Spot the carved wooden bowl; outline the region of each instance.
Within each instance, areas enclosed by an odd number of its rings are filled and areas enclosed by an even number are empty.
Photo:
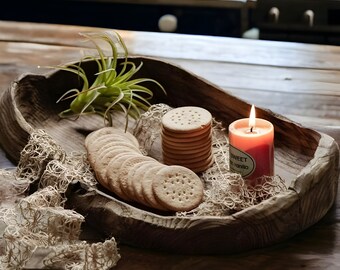
[[[124,202],[100,189],[89,191],[79,188],[73,191],[69,199],[70,205],[85,216],[87,223],[95,227],[105,235],[115,236],[118,241],[135,246],[180,253],[193,254],[224,254],[238,252],[268,246],[289,238],[304,230],[319,221],[326,213],[334,202],[337,193],[339,151],[336,142],[329,136],[300,126],[281,116],[264,109],[257,108],[257,116],[269,120],[275,126],[275,170],[286,182],[289,189],[257,205],[231,215],[222,217],[204,217],[186,218],[152,212]],[[45,76],[35,75],[23,75],[5,91],[0,101],[1,109],[0,120],[2,128],[0,135],[0,141],[9,158],[16,163],[19,159],[20,152],[27,142],[29,134],[36,128],[43,128],[67,151],[77,150],[84,151],[84,137],[89,132],[103,126],[103,121],[95,117],[80,118],[76,121],[60,120],[57,114],[69,105],[55,102],[65,91],[78,85],[79,81],[75,75],[61,71],[56,71]],[[165,102],[174,107],[188,105],[200,106],[207,109],[227,126],[234,120],[248,116],[250,105],[206,81],[178,67],[158,60],[146,58],[130,58],[138,64],[142,60],[144,64],[139,76],[157,79],[168,91],[166,99],[156,96],[154,102]],[[83,65],[87,72],[95,69],[94,63],[90,62]]]

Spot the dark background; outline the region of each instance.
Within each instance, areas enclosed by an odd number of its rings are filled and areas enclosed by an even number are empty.
[[[40,0],[30,1],[6,1],[6,5],[0,9],[0,20],[11,20],[35,22],[42,22],[64,24],[81,25],[103,27],[118,29],[149,31],[159,31],[158,25],[158,21],[161,16],[167,14],[172,14],[176,16],[178,20],[178,27],[176,31],[178,33],[241,37],[240,20],[241,18],[239,9],[235,9],[210,7],[165,5],[141,4],[126,4],[107,1],[98,1],[92,0],[83,1],[61,0],[44,1]]]
[[[158,21],[164,14],[171,14],[176,16],[178,23],[175,33],[208,35],[234,37],[242,37],[245,31],[251,29],[257,29],[259,34],[253,37],[262,39],[336,45],[340,45],[340,0],[262,0],[252,1],[253,4],[244,6],[243,10],[239,7],[229,7],[225,2],[217,7],[212,5],[222,1],[211,0],[211,7],[208,0],[206,0],[204,6],[193,0],[188,1],[184,0],[180,5],[172,5],[170,0],[165,4],[158,4],[149,0],[147,5],[143,0],[136,1],[132,4],[117,0],[21,0],[17,1],[5,1],[0,10],[0,20],[9,20],[92,26],[131,30],[159,32]],[[311,10],[314,15],[312,27],[306,22],[304,15],[307,10]],[[279,10],[279,19],[275,22],[268,12],[274,7]],[[191,5],[185,3],[196,3]]]

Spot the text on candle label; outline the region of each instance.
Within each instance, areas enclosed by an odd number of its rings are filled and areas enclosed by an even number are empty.
[[[230,171],[241,174],[241,176],[245,178],[251,175],[254,171],[256,167],[256,165],[255,161],[250,155],[243,151],[234,147],[231,145],[229,145],[230,149],[229,150],[230,155],[229,159]]]

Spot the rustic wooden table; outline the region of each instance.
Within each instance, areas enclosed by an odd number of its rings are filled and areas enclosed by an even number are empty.
[[[333,136],[340,144],[340,47],[238,39],[219,37],[197,36],[142,32],[120,31],[131,55],[139,55],[155,57],[181,66],[212,82],[240,98],[283,115],[305,126],[314,128]],[[197,269],[340,269],[340,194],[334,206],[322,220],[304,232],[285,242],[267,248],[234,255],[222,256],[187,256],[175,254],[168,254],[120,245],[121,258],[116,269],[186,269],[190,267]],[[0,21],[0,90],[3,91],[19,75],[26,72],[45,73],[45,69],[39,69],[38,66],[53,65],[78,60],[84,50],[90,50],[89,44],[81,42],[78,32],[100,29],[84,27],[11,22]],[[9,165],[2,153],[0,157],[2,168]]]

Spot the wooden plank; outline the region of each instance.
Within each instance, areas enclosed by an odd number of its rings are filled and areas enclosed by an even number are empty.
[[[216,84],[226,90],[249,102],[289,116],[294,120],[309,125],[316,124],[320,125],[323,123],[330,126],[339,126],[339,94],[338,87],[340,75],[338,70],[332,68],[336,63],[324,68],[320,64],[320,69],[306,69],[302,68],[238,63],[229,59],[222,61],[211,60],[202,62],[199,58],[192,60],[183,58],[187,57],[183,49],[182,56],[176,57],[162,58],[191,71]],[[95,28],[19,23],[16,29],[16,23],[10,22],[0,22],[0,26],[4,26],[4,30],[0,34],[2,40],[14,40],[18,42],[0,44],[1,51],[0,66],[1,70],[0,81],[5,85],[9,84],[19,74],[29,71],[37,73],[48,71],[36,69],[38,65],[45,65],[62,63],[66,61],[75,61],[79,59],[81,52],[78,47],[88,45],[81,42],[77,34],[78,30],[101,30]],[[312,46],[299,44],[273,43],[283,47],[296,45],[297,47],[314,48],[321,50],[329,50],[330,58],[337,59],[333,55],[337,55],[338,47],[326,46]],[[123,31],[123,35],[133,44],[133,32]],[[20,40],[30,41],[31,36],[34,43],[21,43]],[[143,48],[130,47],[134,51],[143,51]],[[323,59],[322,55],[315,55],[315,59]],[[34,31],[30,30],[32,26],[37,27]],[[48,50],[48,54],[40,53]],[[13,63],[13,55],[17,61]],[[189,40],[182,40],[183,44]],[[59,46],[60,42],[66,46]],[[163,46],[158,50],[163,51]],[[205,38],[206,37],[192,37],[195,38]],[[331,62],[322,61],[326,64]]]
[[[159,53],[153,51],[153,57],[157,54],[168,54],[169,57],[156,57],[178,65],[212,82],[227,91],[259,107],[267,108],[273,111],[290,117],[294,120],[305,125],[320,125],[339,126],[340,118],[340,95],[338,88],[340,81],[340,71],[331,67],[340,63],[334,63],[330,65],[327,61],[323,61],[328,67],[317,69],[294,67],[239,63],[236,59],[202,61],[206,56],[195,57],[188,57],[184,49],[178,51],[177,58],[172,51],[172,56],[160,45]],[[83,43],[77,33],[82,29],[88,31],[101,29],[83,27],[36,24],[19,23],[18,31],[14,30],[16,24],[11,22],[0,22],[0,28],[5,30],[0,32],[0,40],[13,40],[13,42],[0,42],[0,79],[1,85],[7,85],[20,74],[25,72],[44,73],[50,71],[45,69],[38,69],[37,66],[52,65],[78,60],[84,49],[80,46],[89,46],[89,43]],[[122,31],[123,35],[128,41],[130,51],[146,53],[145,49],[133,46],[138,40],[145,38],[142,34],[128,31]],[[339,48],[330,46],[311,46],[320,50],[330,49],[330,59],[337,59],[333,56]],[[209,37],[213,40],[231,40],[242,44],[245,40]],[[181,42],[186,46],[193,45],[192,41],[186,39],[186,34]],[[304,47],[300,44],[273,43],[274,45],[291,46]],[[201,39],[205,40],[207,38],[194,36],[193,39]],[[33,26],[37,26],[37,30],[28,30]],[[205,56],[216,53],[208,51]],[[153,36],[157,33],[144,33]],[[322,55],[313,57],[322,59]],[[243,61],[251,59],[251,55]],[[174,37],[182,38],[181,34]],[[306,44],[306,48],[312,47]],[[245,51],[242,47],[239,51]],[[13,63],[13,57],[17,60]],[[164,37],[163,33],[158,36]],[[314,56],[311,51],[310,57]],[[174,35],[164,35],[170,37]]]
[[[241,39],[233,38],[192,35],[165,33],[119,31],[127,45],[129,50],[132,55],[138,55],[158,57],[171,59],[194,60],[224,62],[252,65],[256,65],[290,67],[321,70],[319,69],[340,70],[340,47],[320,45],[270,41]],[[83,31],[98,31],[104,29],[88,27],[73,26],[19,23],[0,21],[0,40],[7,41],[14,41],[42,43],[70,46],[84,46],[77,34]]]
[[[340,78],[340,71],[330,70],[315,70],[295,68],[270,67],[266,66],[246,65],[230,63],[219,63],[206,61],[199,64],[195,61],[174,60],[175,63],[216,84],[223,89],[242,99],[259,107],[266,108],[289,117],[293,120],[308,126],[313,125],[319,125],[340,126],[340,94],[339,90]]]

